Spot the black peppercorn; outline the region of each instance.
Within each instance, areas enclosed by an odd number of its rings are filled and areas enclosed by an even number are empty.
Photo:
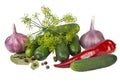
[[[47,69],[49,69],[51,67],[47,65],[46,68]]]

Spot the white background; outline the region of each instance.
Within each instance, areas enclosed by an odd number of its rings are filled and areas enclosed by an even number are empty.
[[[0,82],[42,82],[40,81],[49,82],[62,82],[67,81],[67,82],[71,81],[78,82],[114,82],[119,82],[120,80],[119,78],[120,76],[120,36],[119,38],[120,32],[119,30],[120,26],[120,5],[119,0],[0,0],[0,50]],[[24,13],[28,13],[31,14],[37,11],[40,11],[41,6],[42,6],[44,5],[50,8],[52,12],[60,17],[65,14],[70,12],[75,16],[76,16],[78,20],[77,22],[80,26],[79,38],[83,33],[88,32],[90,25],[91,16],[95,16],[95,29],[100,30],[104,35],[106,39],[110,39],[114,41],[116,44],[116,50],[114,53],[118,58],[117,62],[113,65],[109,67],[92,71],[84,72],[75,72],[68,68],[69,69],[61,69],[53,67],[54,62],[53,62],[52,58],[53,56],[48,57],[47,61],[49,61],[49,65],[52,67],[48,70],[46,70],[45,67],[41,67],[33,71],[30,67],[31,66],[22,66],[16,65],[11,62],[9,58],[12,53],[8,52],[4,45],[4,42],[7,36],[9,36],[12,32],[12,24],[15,23],[17,28],[17,31],[26,34],[30,33],[23,23],[21,23],[21,19],[20,18],[24,16]]]

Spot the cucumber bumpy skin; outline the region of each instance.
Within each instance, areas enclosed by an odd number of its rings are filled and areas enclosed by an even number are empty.
[[[81,72],[84,71],[88,71],[102,68],[107,67],[115,63],[117,59],[118,58],[114,55],[112,54],[109,54],[101,56],[90,58],[84,59],[75,61],[71,63],[70,67],[72,70],[80,72],[81,70]]]

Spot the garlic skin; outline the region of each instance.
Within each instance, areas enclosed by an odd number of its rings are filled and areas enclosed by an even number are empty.
[[[92,17],[91,21],[91,25],[90,30],[81,36],[80,41],[81,46],[85,49],[87,49],[94,46],[95,45],[104,40],[105,40],[104,36],[103,35],[100,31],[94,29],[94,17]]]
[[[13,53],[20,53],[25,51],[26,45],[25,47],[25,42],[28,40],[26,35],[19,33],[16,32],[16,27],[14,23],[13,28],[14,26],[13,30],[13,34],[7,37],[5,41],[5,45],[8,50],[9,51]]]

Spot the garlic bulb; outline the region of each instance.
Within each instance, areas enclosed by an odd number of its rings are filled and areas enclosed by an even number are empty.
[[[16,27],[14,23],[13,28],[14,26],[13,30],[13,34],[7,37],[5,41],[5,45],[8,50],[13,53],[17,53],[24,52],[26,47],[25,44],[25,43],[27,40],[27,36],[23,34],[19,33],[16,32]]]
[[[90,30],[81,36],[80,41],[81,46],[85,49],[89,48],[95,45],[104,40],[104,38],[103,34],[99,31],[94,29],[94,18],[96,17],[92,16],[91,23]]]

